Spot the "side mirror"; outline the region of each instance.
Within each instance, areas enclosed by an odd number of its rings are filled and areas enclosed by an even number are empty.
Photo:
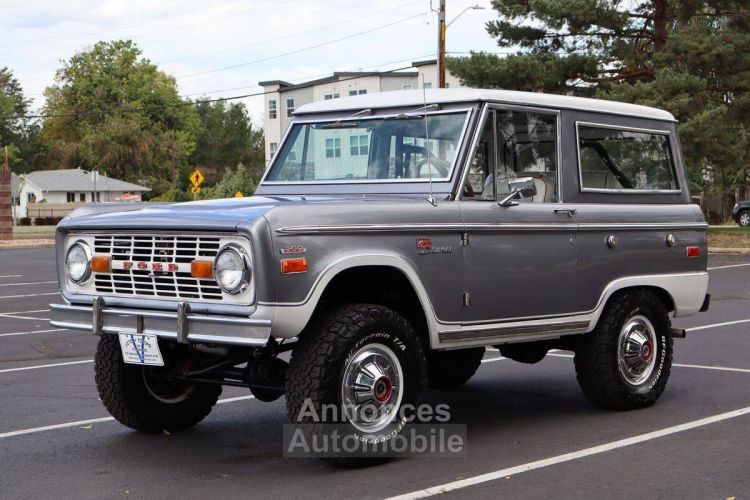
[[[511,180],[507,183],[510,189],[510,194],[498,202],[499,205],[504,206],[511,206],[516,205],[519,203],[513,200],[520,198],[529,198],[535,196],[537,192],[535,181],[533,177],[520,177]]]

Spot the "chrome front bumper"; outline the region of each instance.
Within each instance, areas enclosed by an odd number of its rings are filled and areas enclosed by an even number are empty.
[[[266,344],[271,335],[271,321],[266,319],[254,319],[245,317],[192,314],[186,303],[179,303],[177,312],[107,307],[100,296],[94,302],[93,306],[51,304],[51,325],[61,328],[89,331],[99,335],[103,334],[134,333],[153,335],[185,344],[192,343],[211,343],[223,345],[252,346],[262,346]]]

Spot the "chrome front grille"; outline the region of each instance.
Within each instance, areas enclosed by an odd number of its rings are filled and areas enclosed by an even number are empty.
[[[106,255],[111,257],[112,267],[110,273],[94,273],[94,286],[97,293],[105,295],[160,298],[176,300],[187,299],[206,301],[222,301],[224,295],[214,279],[194,279],[189,271],[189,263],[195,260],[213,260],[221,246],[222,240],[221,236],[138,234],[97,234],[92,236],[94,255]],[[138,263],[148,263],[150,268],[153,263],[163,264],[163,271],[156,271],[152,269],[138,269]],[[178,264],[179,272],[171,272],[166,270],[169,264]],[[123,269],[123,262],[133,263],[131,269]]]

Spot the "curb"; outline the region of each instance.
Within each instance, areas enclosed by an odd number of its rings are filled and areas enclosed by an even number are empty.
[[[724,254],[745,255],[750,255],[750,248],[730,248],[708,247],[708,254]]]
[[[55,245],[55,239],[13,239],[15,240],[4,241],[0,241],[0,250],[30,248],[37,248],[53,246]]]

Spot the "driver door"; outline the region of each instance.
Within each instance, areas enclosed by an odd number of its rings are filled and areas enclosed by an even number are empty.
[[[574,211],[569,211],[559,201],[559,112],[514,108],[489,108],[460,203],[468,235],[468,245],[464,247],[465,288],[469,295],[462,314],[463,328],[482,329],[482,324],[489,330],[503,328],[502,323],[525,321],[533,322],[546,318],[562,317],[576,312],[575,305],[577,266],[577,234]],[[534,190],[502,206],[497,202],[508,197],[512,184],[522,178],[533,179]]]

